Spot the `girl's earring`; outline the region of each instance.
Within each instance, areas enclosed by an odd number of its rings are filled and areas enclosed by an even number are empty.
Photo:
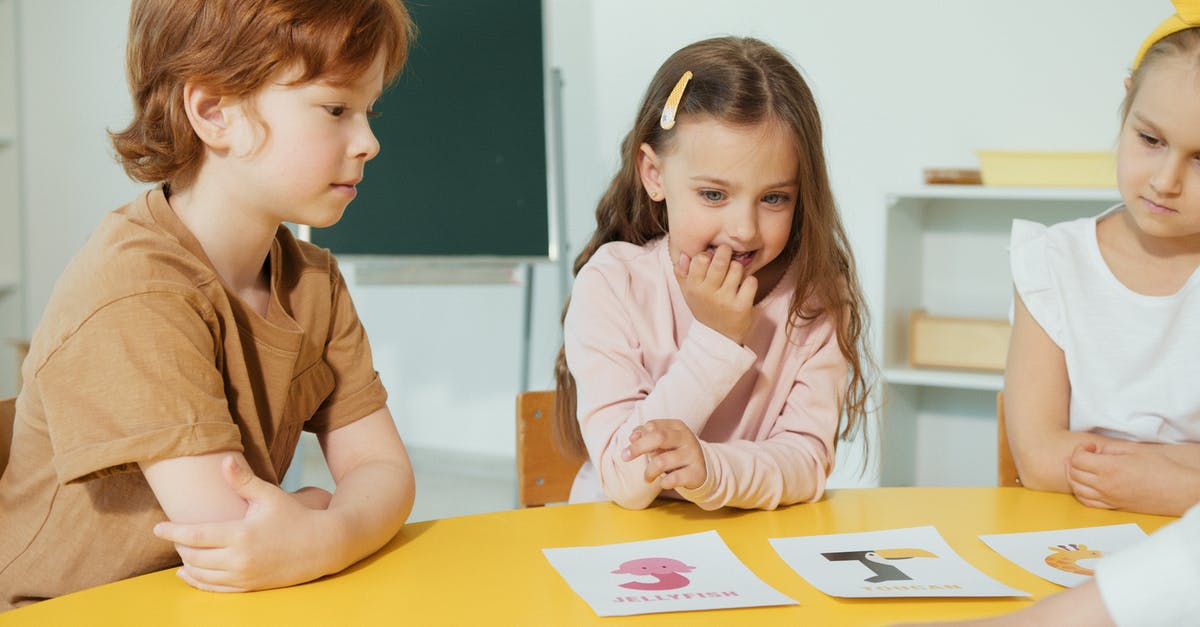
[[[649,195],[652,201],[657,201],[661,198],[660,197],[659,193],[656,191],[651,191],[650,190]]]

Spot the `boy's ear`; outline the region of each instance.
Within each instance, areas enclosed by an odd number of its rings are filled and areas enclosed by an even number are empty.
[[[228,148],[230,143],[230,126],[231,118],[228,109],[228,100],[217,95],[207,88],[189,81],[184,85],[183,96],[185,112],[194,131],[205,144],[214,149],[219,150]]]
[[[655,200],[662,200],[664,197],[661,173],[661,159],[648,143],[641,143],[637,157],[637,165],[642,185],[651,198]]]

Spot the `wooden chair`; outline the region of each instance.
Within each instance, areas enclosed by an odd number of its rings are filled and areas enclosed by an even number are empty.
[[[1017,487],[1021,486],[1020,480],[1011,451],[1007,436],[1003,398],[1003,392],[998,392],[997,397],[997,417],[998,487]]]
[[[0,399],[0,475],[2,475],[7,463],[11,446],[12,434],[14,425],[16,400],[15,398],[9,398],[5,399]]]
[[[560,450],[555,439],[554,424],[555,391],[529,391],[518,394],[516,405],[516,454],[518,493],[520,504],[525,507],[540,506],[550,503],[567,501],[575,477],[584,459],[565,455]]]

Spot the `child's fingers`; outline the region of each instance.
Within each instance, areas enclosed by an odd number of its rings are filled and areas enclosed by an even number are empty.
[[[641,455],[678,448],[682,444],[691,436],[690,429],[681,421],[674,419],[656,419],[648,422],[634,429],[630,436],[630,445],[620,454],[623,460],[628,461]]]
[[[224,549],[200,549],[183,545],[175,545],[176,551],[184,564],[191,567],[215,571],[223,571],[228,569],[230,561],[230,553]]]
[[[1115,507],[1110,501],[1110,495],[1104,488],[1103,478],[1097,474],[1072,467],[1068,472],[1068,485],[1078,501],[1090,507],[1111,509]]]
[[[1091,460],[1078,460],[1073,456],[1068,462],[1066,468],[1066,473],[1068,482],[1093,485],[1097,482],[1098,476],[1097,471],[1089,466]]]
[[[726,276],[730,270],[732,255],[732,251],[730,247],[726,245],[721,245],[716,250],[713,255],[708,267],[704,282],[709,288],[715,290],[720,288],[724,284]]]
[[[736,294],[742,282],[745,274],[745,267],[740,263],[731,260],[721,286],[721,290],[726,290],[731,294]]]
[[[1108,501],[1108,495],[1095,484],[1085,480],[1068,480],[1072,493],[1079,502],[1090,507],[1109,509],[1114,508]]]
[[[625,461],[629,461],[643,455],[656,451],[662,447],[666,435],[663,430],[649,423],[637,428],[630,437],[630,444],[621,452],[621,458]]]
[[[227,534],[221,530],[222,523],[205,523],[183,524],[166,521],[155,525],[152,532],[159,538],[175,544],[198,548],[217,548],[227,546]]]
[[[1081,495],[1090,498],[1099,498],[1104,495],[1088,477],[1071,477],[1068,481],[1069,486],[1074,494]]]
[[[659,477],[677,470],[687,465],[688,461],[685,455],[681,454],[678,450],[664,450],[656,453],[647,462],[644,475],[648,483]]]
[[[757,277],[750,275],[744,278],[737,290],[735,299],[738,305],[747,308],[752,307],[757,293]]]
[[[185,565],[176,571],[177,576],[190,585],[198,589],[211,592],[245,592],[244,588],[227,582],[229,574],[219,571],[214,571]]]
[[[685,253],[681,252],[674,269],[677,279],[681,282],[685,282],[689,273],[689,269],[691,264],[691,257]]]
[[[1069,459],[1069,468],[1071,473],[1085,473],[1092,476],[1099,474],[1105,469],[1106,463],[1111,459],[1107,456],[1077,447]]]
[[[646,473],[647,482],[659,477],[663,477],[662,489],[670,489],[681,486],[690,487],[696,487],[702,483],[706,475],[702,453],[698,449],[687,447],[658,452],[647,466]]]
[[[703,484],[706,478],[706,472],[701,465],[693,464],[689,464],[669,473],[664,476],[660,485],[662,489],[674,489],[679,488],[690,489],[694,489]]]
[[[706,252],[701,252],[690,259],[688,271],[686,277],[686,285],[691,289],[699,288],[704,282],[708,274],[709,268],[712,261],[712,256]]]
[[[1077,493],[1075,496],[1078,502],[1086,506],[1101,509],[1115,509],[1115,507],[1102,500],[1083,496]]]

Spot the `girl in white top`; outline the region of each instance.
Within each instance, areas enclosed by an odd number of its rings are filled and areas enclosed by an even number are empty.
[[[1070,492],[1085,505],[1179,516],[1200,499],[1200,323],[1200,126],[1200,21],[1200,13],[1175,2],[1181,12],[1145,41],[1127,80],[1118,148],[1118,184],[1123,203],[1095,217],[1047,227],[1023,221],[1014,222],[1011,252],[1015,294],[1014,319],[1005,382],[1005,399],[1009,439],[1023,485],[1036,489]]]

